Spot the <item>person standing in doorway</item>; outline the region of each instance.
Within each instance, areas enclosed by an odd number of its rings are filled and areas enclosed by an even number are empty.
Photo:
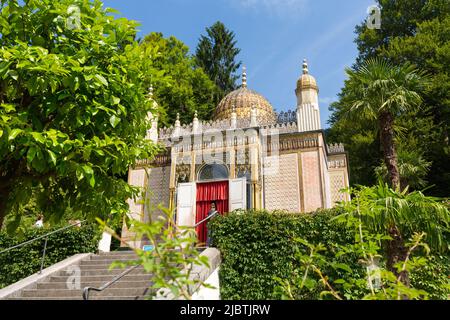
[[[211,218],[218,214],[218,212],[216,209],[216,204],[213,200],[213,202],[211,202],[211,206],[209,211],[208,212],[208,222],[209,222]],[[210,247],[211,243],[210,232],[209,228],[207,231],[207,241],[206,243],[207,247]]]

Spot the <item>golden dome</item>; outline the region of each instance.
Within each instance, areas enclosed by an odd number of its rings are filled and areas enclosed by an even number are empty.
[[[230,119],[234,107],[238,118],[245,118],[250,119],[251,111],[253,107],[257,109],[257,119],[259,124],[271,124],[276,122],[276,115],[270,103],[263,96],[252,90],[247,88],[246,75],[244,68],[242,83],[242,86],[238,89],[233,91],[224,97],[217,106],[215,111],[214,118],[216,120]]]
[[[298,79],[297,83],[297,87],[296,91],[297,93],[303,90],[310,89],[314,89],[318,91],[319,91],[316,80],[313,76],[309,74],[308,66],[306,60],[304,60],[303,63],[303,72],[302,76]]]

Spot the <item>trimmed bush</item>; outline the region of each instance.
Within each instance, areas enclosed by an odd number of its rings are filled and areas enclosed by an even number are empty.
[[[97,225],[92,224],[83,226],[81,228],[73,227],[49,236],[48,238],[44,268],[63,260],[75,254],[93,252],[97,251],[98,244],[101,234]],[[0,254],[0,288],[7,286],[31,275],[39,271],[45,239],[44,238],[10,251]],[[54,228],[32,228],[27,230],[23,238],[19,239],[9,236],[4,232],[0,232],[0,251],[13,246],[40,236],[60,228],[59,226]]]
[[[294,255],[295,251],[293,246],[294,238],[301,237],[313,243],[321,243],[331,248],[338,243],[353,242],[353,234],[346,230],[344,226],[329,221],[336,214],[336,210],[325,210],[310,214],[291,214],[280,212],[235,212],[223,217],[218,217],[212,220],[209,226],[212,231],[213,244],[221,251],[223,261],[219,274],[221,286],[221,295],[223,299],[242,299],[246,300],[275,299],[279,298],[274,290],[278,283],[273,277],[286,279],[292,275],[296,268]]]
[[[276,278],[287,279],[293,279],[295,274],[299,269],[298,261],[295,257],[295,238],[302,238],[315,245],[322,243],[328,250],[322,254],[333,262],[344,263],[350,267],[353,279],[365,279],[366,275],[364,266],[359,263],[357,255],[335,255],[339,250],[338,246],[343,246],[355,243],[355,233],[343,224],[331,219],[341,213],[337,209],[321,210],[311,214],[292,214],[281,212],[238,211],[227,215],[215,218],[209,223],[213,243],[222,253],[222,263],[219,274],[221,294],[222,299],[229,300],[258,300],[277,299],[281,298]],[[415,288],[426,290],[430,295],[430,299],[446,299],[447,292],[445,286],[450,269],[448,262],[450,257],[429,256],[427,267],[422,269],[417,273],[411,275],[411,283]],[[356,299],[364,295],[364,291],[358,292],[338,287],[341,292],[346,299]],[[342,278],[344,274],[333,269],[323,270],[331,281]],[[312,291],[297,298],[302,299],[320,299],[320,291]]]

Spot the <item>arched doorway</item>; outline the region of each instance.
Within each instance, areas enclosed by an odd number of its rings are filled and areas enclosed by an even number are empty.
[[[228,169],[225,165],[219,164],[208,164],[200,168],[197,178],[196,207],[196,223],[200,222],[208,216],[208,212],[210,211],[212,202],[214,202],[216,206],[216,210],[221,214],[228,212],[229,208],[229,174]],[[207,239],[207,221],[197,227],[197,233],[200,243],[206,243]]]

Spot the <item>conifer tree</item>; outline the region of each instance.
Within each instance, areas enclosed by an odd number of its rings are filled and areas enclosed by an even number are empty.
[[[217,104],[223,96],[236,88],[236,81],[239,77],[234,73],[241,67],[241,62],[236,60],[237,55],[240,53],[240,49],[236,47],[235,33],[227,29],[223,23],[219,21],[206,29],[207,35],[201,35],[195,54],[197,64],[202,67],[211,80],[217,85],[219,89],[215,96]]]

